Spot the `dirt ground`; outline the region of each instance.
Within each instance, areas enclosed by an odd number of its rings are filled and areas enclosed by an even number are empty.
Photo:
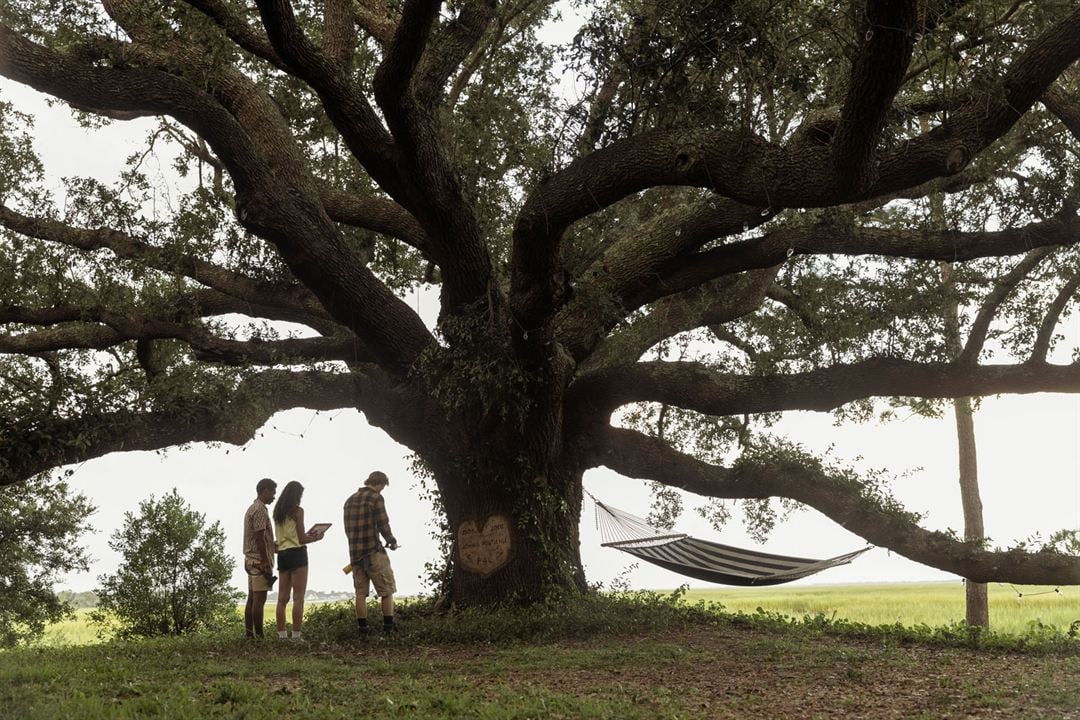
[[[388,653],[421,653],[427,662],[456,669],[473,686],[497,685],[523,689],[541,687],[582,697],[628,697],[643,705],[658,705],[656,696],[675,697],[690,714],[706,718],[981,718],[1025,718],[1080,719],[1080,657],[1045,656],[920,646],[883,645],[826,637],[796,639],[743,628],[720,627],[678,636],[648,635],[616,641],[604,639],[611,661],[596,660],[592,667],[575,665],[574,655],[589,660],[599,651],[595,642],[565,643],[550,647],[543,662],[522,662],[503,650],[467,648],[388,649]]]

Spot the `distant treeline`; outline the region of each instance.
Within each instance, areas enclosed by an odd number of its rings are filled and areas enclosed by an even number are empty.
[[[98,604],[98,595],[92,591],[76,592],[65,590],[56,593],[60,600],[67,603],[74,609],[96,608]]]
[[[75,592],[68,590],[64,590],[57,593],[60,600],[66,602],[74,609],[96,608],[98,604],[98,596],[93,591]],[[345,591],[317,591],[307,590],[306,597],[307,602],[329,602],[353,599],[353,594]]]

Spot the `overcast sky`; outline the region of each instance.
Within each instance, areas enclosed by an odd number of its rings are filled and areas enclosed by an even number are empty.
[[[208,520],[221,522],[228,536],[228,551],[240,556],[241,519],[259,478],[270,475],[280,483],[299,479],[307,488],[303,503],[308,521],[335,523],[324,541],[311,547],[311,590],[349,590],[351,581],[339,571],[349,558],[341,525],[341,505],[373,468],[387,472],[392,482],[385,495],[392,526],[402,547],[392,557],[401,594],[419,593],[424,564],[437,558],[431,533],[432,509],[420,500],[408,467],[408,451],[371,426],[355,410],[330,413],[296,410],[278,414],[248,446],[212,449],[204,446],[165,453],[122,453],[76,465],[71,483],[99,507],[92,521],[96,531],[85,540],[95,560],[90,572],[65,577],[63,584],[75,590],[93,589],[100,573],[114,571],[117,559],[107,546],[108,536],[120,526],[124,512],[136,509],[140,500],[177,488]],[[975,418],[987,534],[1001,546],[1040,532],[1044,537],[1061,528],[1080,528],[1080,397],[1042,394],[986,400]],[[832,446],[837,457],[860,461],[863,468],[887,468],[898,474],[916,470],[893,486],[896,495],[910,510],[930,512],[923,524],[931,529],[963,528],[956,472],[956,442],[952,417],[934,421],[914,417],[889,423],[834,427],[829,414],[789,413],[775,431],[820,453]],[[125,157],[138,151],[148,120],[116,124],[94,132],[79,130],[63,107],[48,108],[39,94],[0,78],[0,98],[36,115],[36,147],[53,179],[75,174],[113,181]],[[763,549],[775,553],[825,557],[863,547],[864,541],[812,510],[804,510],[776,530]],[[851,565],[827,571],[799,584],[957,579],[876,548]],[[581,523],[582,555],[590,581],[608,583],[628,570],[632,558],[599,546],[591,501],[586,501]],[[587,473],[584,487],[603,500],[640,516],[648,513],[647,485],[600,468]],[[684,582],[698,588],[708,585],[643,563],[626,576],[634,588],[672,588]],[[691,511],[686,513],[678,529],[733,545],[754,545],[736,521],[718,535]],[[437,311],[433,294],[409,299],[429,324]],[[1073,312],[1063,329],[1072,340],[1080,338],[1080,318]],[[169,156],[149,160],[167,174]],[[233,581],[242,588],[245,579],[238,565]],[[1058,362],[1068,361],[1068,347],[1057,352]]]

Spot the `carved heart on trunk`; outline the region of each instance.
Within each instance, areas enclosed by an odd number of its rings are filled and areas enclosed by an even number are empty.
[[[481,528],[476,521],[466,520],[459,524],[457,538],[461,567],[467,571],[478,574],[482,577],[490,575],[508,562],[511,556],[512,546],[511,532],[512,522],[507,515],[497,514],[487,517]]]

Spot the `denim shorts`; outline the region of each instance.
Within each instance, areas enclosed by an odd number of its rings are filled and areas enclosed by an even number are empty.
[[[278,568],[279,572],[285,572],[308,566],[308,556],[306,547],[302,547],[291,548],[278,552]]]

